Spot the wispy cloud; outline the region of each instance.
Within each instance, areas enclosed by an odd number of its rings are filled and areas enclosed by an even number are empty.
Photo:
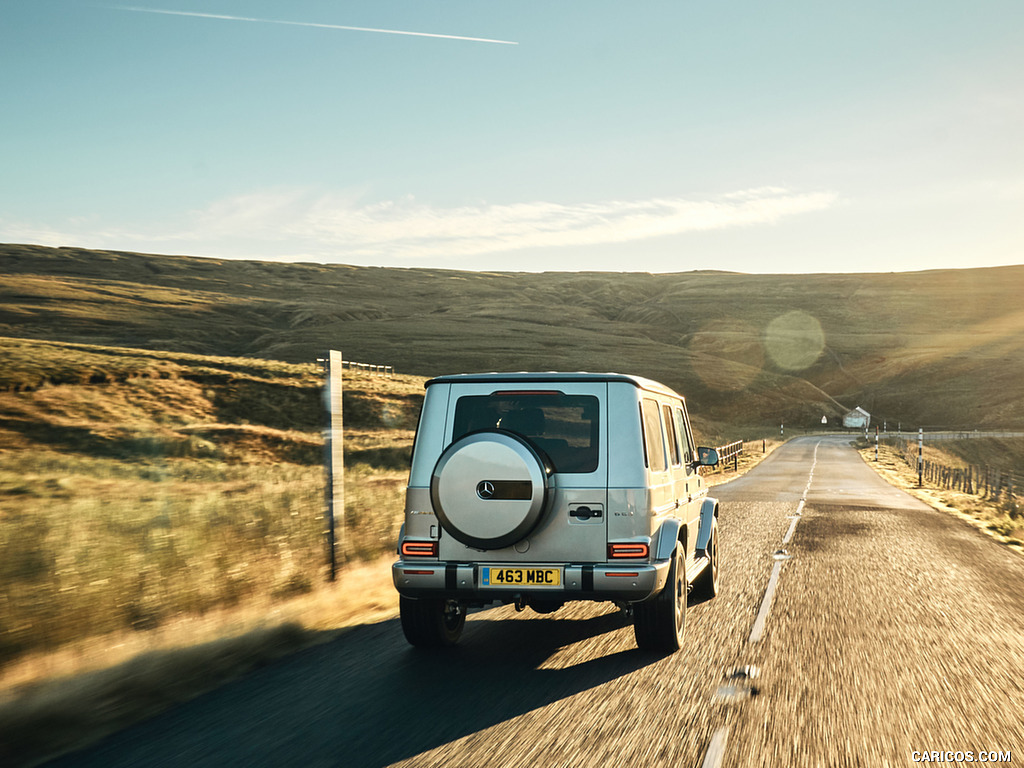
[[[199,229],[224,236],[247,233],[298,243],[342,256],[366,258],[398,257],[423,259],[477,255],[514,250],[622,243],[691,232],[770,224],[792,215],[825,209],[834,203],[838,196],[831,192],[795,193],[775,187],[738,192],[713,200],[699,201],[677,198],[569,204],[541,201],[502,205],[481,205],[441,208],[419,203],[414,198],[365,204],[330,195],[311,197],[299,192],[267,193],[238,197],[217,202],[200,216]]]
[[[34,242],[132,250],[189,252],[204,255],[249,255],[268,258],[300,256],[321,261],[383,264],[446,263],[499,253],[625,243],[695,232],[774,224],[785,218],[829,208],[839,197],[833,192],[796,193],[782,188],[760,188],[740,191],[709,200],[673,198],[569,204],[540,201],[501,205],[485,204],[446,208],[435,207],[409,198],[367,204],[335,194],[316,194],[301,190],[269,191],[226,198],[185,216],[177,224],[117,231],[109,227],[70,226],[66,229],[17,227],[0,221],[0,238]]]
[[[371,28],[319,23],[282,20],[182,11],[131,6],[112,5],[103,7],[114,10],[221,20],[263,23],[314,28],[385,34],[410,36],[507,45],[518,45],[517,42],[503,40],[422,32],[388,29]]]

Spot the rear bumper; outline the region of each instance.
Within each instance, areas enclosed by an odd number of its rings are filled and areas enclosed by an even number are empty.
[[[639,564],[535,564],[539,568],[560,568],[561,584],[557,587],[490,587],[481,585],[481,569],[486,566],[523,566],[523,563],[507,564],[498,563],[470,564],[450,562],[398,560],[392,567],[393,582],[400,595],[412,598],[446,598],[469,602],[485,602],[510,600],[521,598],[550,601],[568,601],[572,600],[641,602],[659,593],[667,581],[670,561]]]

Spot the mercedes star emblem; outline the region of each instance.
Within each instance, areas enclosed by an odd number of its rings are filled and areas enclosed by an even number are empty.
[[[493,498],[496,490],[494,484],[489,481],[481,481],[477,486],[476,490],[479,497],[486,500]]]

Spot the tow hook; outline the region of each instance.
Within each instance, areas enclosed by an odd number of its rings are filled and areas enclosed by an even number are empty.
[[[520,596],[516,596],[514,602],[516,612],[522,612],[527,606],[526,601]]]

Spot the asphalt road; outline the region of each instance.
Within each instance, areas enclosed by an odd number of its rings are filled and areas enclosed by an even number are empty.
[[[281,662],[52,764],[56,766],[341,766],[347,768],[390,766],[910,766],[925,758],[1009,753],[1024,764],[1024,559],[956,519],[933,510],[882,482],[841,437],[792,440],[744,477],[713,490],[721,501],[722,595],[688,610],[685,648],[665,658],[636,650],[631,628],[612,606],[570,606],[548,617],[501,607],[471,616],[458,649],[428,654],[408,647],[396,621],[362,628]]]

